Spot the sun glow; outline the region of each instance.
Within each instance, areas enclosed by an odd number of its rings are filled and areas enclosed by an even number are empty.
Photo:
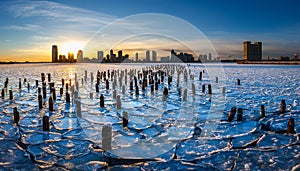
[[[61,55],[62,54],[67,56],[68,52],[70,52],[74,54],[75,57],[76,55],[78,51],[78,50],[82,50],[83,49],[83,45],[81,43],[77,42],[65,42],[67,43],[63,43],[61,49],[62,47],[61,51]]]

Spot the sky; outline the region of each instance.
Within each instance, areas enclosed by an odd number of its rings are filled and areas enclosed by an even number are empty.
[[[299,13],[300,2],[292,0],[281,1],[253,0],[249,1],[233,0],[224,1],[220,0],[212,1],[191,0],[187,1],[179,0],[112,0],[108,1],[76,0],[65,1],[61,0],[49,1],[9,1],[1,0],[0,5],[0,61],[51,61],[51,45],[58,45],[59,54],[65,54],[69,51],[75,51],[79,48],[84,50],[84,56],[95,57],[98,50],[106,51],[111,48],[118,50],[122,50],[133,58],[136,51],[142,54],[145,49],[157,50],[160,57],[168,54],[170,49],[187,52],[193,51],[195,55],[212,52],[216,56],[229,59],[243,57],[243,49],[242,42],[247,41],[263,41],[263,57],[292,56],[300,51],[300,22]]]

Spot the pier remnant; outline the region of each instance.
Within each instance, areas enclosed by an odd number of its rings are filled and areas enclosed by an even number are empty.
[[[112,136],[112,127],[107,125],[104,125],[102,128],[102,146],[103,150],[108,151],[106,150],[111,150]]]
[[[104,97],[102,93],[100,96],[100,107],[103,108],[104,106]]]
[[[50,127],[49,121],[49,117],[45,115],[43,117],[43,131],[45,131],[49,132],[50,131],[49,127]]]
[[[128,126],[128,113],[125,111],[124,110],[122,114],[123,126],[124,128]]]
[[[238,108],[238,110],[237,121],[242,121],[243,113],[243,109],[242,108]]]
[[[14,116],[14,123],[18,124],[20,119],[19,113],[16,106],[15,108],[14,106],[14,112],[13,110]]]
[[[281,100],[280,113],[282,114],[286,112],[286,104],[284,99]]]
[[[287,133],[290,134],[295,134],[296,132],[294,126],[294,118],[290,118],[288,124]]]
[[[263,105],[261,105],[260,117],[263,118],[265,117],[265,106]]]
[[[228,115],[228,122],[231,122],[233,120],[236,113],[236,107],[232,107]]]

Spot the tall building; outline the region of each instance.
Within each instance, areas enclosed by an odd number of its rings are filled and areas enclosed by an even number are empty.
[[[97,55],[98,62],[102,62],[104,57],[104,55],[103,51],[99,51],[98,50]]]
[[[137,63],[139,59],[138,58],[138,53],[135,54],[136,61]]]
[[[83,51],[82,50],[78,50],[77,55],[77,60],[78,62],[82,62],[83,60]]]
[[[148,49],[146,52],[146,57],[145,61],[148,62],[150,61],[150,51]]]
[[[112,48],[110,51],[110,62],[116,62],[116,54],[114,54]]]
[[[52,45],[52,62],[58,62],[58,50],[57,45]]]
[[[152,53],[152,62],[156,62],[157,60],[157,52],[153,50]]]
[[[250,41],[247,41],[243,43],[244,47],[244,60],[253,61],[258,61],[262,60],[262,42],[256,42],[253,44],[252,45]]]
[[[212,55],[213,54],[209,53],[208,58],[209,62],[212,62]]]

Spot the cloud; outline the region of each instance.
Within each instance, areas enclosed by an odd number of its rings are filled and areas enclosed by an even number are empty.
[[[9,12],[11,12],[14,16],[18,18],[31,17],[41,17],[56,21],[56,20],[64,22],[76,23],[98,25],[104,25],[109,23],[117,17],[109,15],[80,8],[62,4],[54,2],[44,1],[17,1],[15,2],[11,2],[8,8]]]
[[[37,31],[41,29],[42,28],[38,25],[30,24],[26,24],[24,25],[16,25],[4,26],[3,29],[9,30],[24,31]]]

